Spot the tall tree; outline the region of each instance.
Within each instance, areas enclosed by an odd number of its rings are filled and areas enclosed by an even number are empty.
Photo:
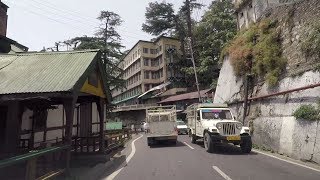
[[[235,36],[237,30],[236,21],[233,8],[232,0],[223,0],[219,1],[213,1],[203,16],[201,21],[194,27],[195,45],[195,53],[198,60],[197,66],[197,70],[199,75],[200,83],[204,86],[209,86],[214,87],[216,82],[219,75],[219,59],[222,49],[226,44],[230,40]]]
[[[155,35],[166,34],[171,36],[176,37],[180,40],[181,44],[182,55],[179,66],[188,67],[192,66],[191,61],[186,59],[187,55],[185,49],[186,38],[187,36],[187,21],[185,16],[187,7],[184,4],[176,14],[174,10],[173,4],[164,2],[158,3],[160,2],[150,2],[147,8],[145,13],[146,21],[142,26],[142,30],[150,34]],[[191,0],[189,8],[194,9],[202,6],[194,1],[196,0]],[[186,79],[190,79],[188,76]]]
[[[124,48],[121,43],[121,37],[115,29],[120,26],[122,22],[121,17],[117,14],[113,12],[109,11],[101,11],[99,17],[96,19],[100,19],[101,25],[93,37],[88,36],[76,37],[62,43],[67,44],[75,50],[94,49],[100,49],[103,53],[103,59],[104,69],[106,73],[106,77],[107,81],[106,87],[109,88],[110,93],[112,88],[116,88],[120,89],[125,87],[125,81],[121,77],[123,71],[118,66],[124,54],[122,52],[122,48]]]
[[[173,4],[164,2],[158,3],[160,2],[150,2],[147,8],[146,9],[145,18],[146,16],[146,22],[142,24],[142,30],[152,35],[156,35],[157,36],[163,34],[169,34],[167,35],[178,37],[181,43],[182,47],[181,46],[182,52],[182,58],[185,59],[186,55],[185,56],[185,51],[184,44],[186,35],[186,31],[183,24],[182,16],[179,13],[175,14],[173,6]]]

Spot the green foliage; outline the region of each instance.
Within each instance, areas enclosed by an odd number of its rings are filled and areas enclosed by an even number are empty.
[[[313,69],[313,71],[320,72],[320,64],[316,65]]]
[[[304,52],[307,57],[312,57],[310,56],[316,55],[319,59],[320,57],[320,24],[316,24],[318,25],[314,25],[313,29],[310,33],[306,38],[305,42],[302,43],[301,48],[303,52]]]
[[[281,45],[279,36],[279,32],[276,31],[276,26],[277,22],[275,22],[268,20],[264,20],[259,23],[251,26],[248,30],[240,32],[225,48],[223,56],[229,54],[234,71],[237,76],[242,76],[246,74],[252,72],[258,76],[267,78],[266,80],[270,86],[276,85],[279,80],[279,77],[286,65],[286,60],[282,56]]]
[[[120,41],[121,37],[115,29],[121,25],[122,21],[121,17],[117,14],[113,12],[109,11],[101,11],[98,18],[101,22],[102,26],[100,27],[105,27],[106,23],[108,28],[99,28],[95,35],[91,37],[87,36],[73,38],[64,42],[70,46],[75,50],[94,49],[100,49],[103,53],[103,61],[104,65],[103,65],[106,76],[107,82],[105,86],[109,89],[109,92],[111,92],[111,88],[116,88],[120,89],[125,88],[125,80],[121,78],[123,71],[122,69],[118,67],[119,64],[123,56],[122,49],[123,47]],[[111,97],[110,93],[108,97]]]
[[[300,119],[314,121],[319,120],[319,111],[320,111],[318,107],[318,109],[312,105],[303,105],[299,107],[293,114],[293,115],[296,119]]]
[[[219,64],[219,58],[222,50],[226,43],[233,38],[237,31],[236,20],[233,15],[234,14],[233,5],[231,0],[225,0],[223,1],[213,1],[203,16],[200,22],[196,25],[194,29],[195,43],[195,55],[197,62],[197,69],[199,77],[200,82],[203,86],[210,87],[208,86],[214,87],[218,78],[220,69]]]
[[[176,19],[176,16],[174,11],[173,4],[169,3],[161,2],[162,3],[154,2],[150,2],[148,7],[146,8],[145,19],[146,17],[146,22],[142,24],[142,30],[153,35],[159,35],[167,31],[174,30],[176,25],[175,23]]]

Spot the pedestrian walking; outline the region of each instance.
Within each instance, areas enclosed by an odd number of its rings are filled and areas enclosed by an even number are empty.
[[[150,123],[145,122],[143,126],[144,128],[145,134],[148,133],[149,133],[149,127],[150,129],[149,124]]]

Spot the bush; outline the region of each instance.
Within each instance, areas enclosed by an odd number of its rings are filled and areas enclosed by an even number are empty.
[[[260,77],[265,77],[267,82],[271,86],[276,85],[282,72],[286,65],[286,60],[282,57],[281,42],[280,44],[279,32],[276,31],[276,26],[277,22],[273,22],[269,20],[264,20],[257,24],[251,26],[248,30],[240,32],[229,44],[223,51],[223,55],[229,54],[234,71],[237,76],[242,76],[247,73],[251,73],[251,70],[255,74]]]
[[[301,119],[314,121],[319,119],[319,110],[315,107],[311,105],[303,105],[299,107],[293,114],[293,116],[297,119]]]

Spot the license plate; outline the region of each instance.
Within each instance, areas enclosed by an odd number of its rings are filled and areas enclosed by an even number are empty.
[[[241,140],[241,137],[239,136],[228,136],[227,139],[228,141],[237,140]]]

